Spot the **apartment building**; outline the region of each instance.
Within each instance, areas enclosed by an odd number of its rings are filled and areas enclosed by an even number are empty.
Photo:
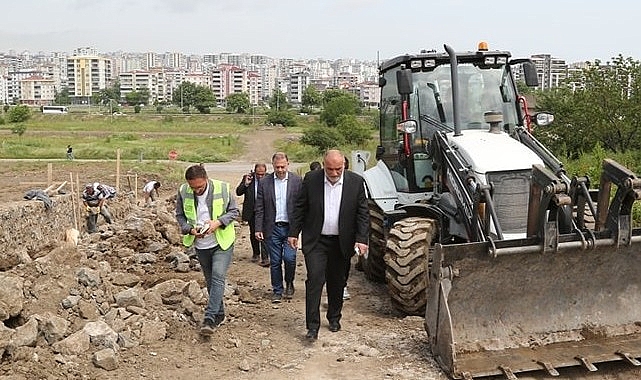
[[[91,104],[91,97],[96,93],[108,87],[111,82],[111,76],[112,72],[111,61],[112,60],[97,56],[72,56],[67,58],[68,88],[71,101],[75,104]]]
[[[149,91],[149,99],[147,99],[147,104],[152,103],[157,97],[157,89],[155,84],[157,80],[156,76],[149,71],[136,70],[135,71],[120,73],[118,77],[119,78],[121,97],[125,98],[128,93],[135,92],[139,92],[144,88]]]
[[[247,71],[236,66],[226,64],[222,64],[211,71],[211,88],[216,98],[219,105],[224,105],[224,101],[228,95],[241,92],[250,93],[249,86],[250,82]]]
[[[360,87],[359,96],[362,104],[367,107],[377,107],[380,102],[380,89],[377,82],[368,81],[366,82],[362,82],[359,87]]]
[[[20,80],[20,103],[33,106],[52,105],[55,98],[55,83],[54,79],[47,79],[39,75],[36,75]]]
[[[302,104],[302,100],[305,89],[309,86],[310,82],[310,76],[308,72],[305,71],[289,75],[287,86],[287,98],[289,103],[298,105]]]
[[[567,66],[564,60],[557,58],[555,58],[548,54],[539,54],[535,55],[532,55],[531,58],[536,67],[539,83],[538,89],[550,89],[559,86],[563,80],[567,78],[568,73]]]

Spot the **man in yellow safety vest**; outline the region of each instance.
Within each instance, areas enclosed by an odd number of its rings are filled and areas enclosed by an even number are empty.
[[[208,178],[205,168],[201,165],[193,165],[188,168],[185,173],[186,184],[181,185],[177,195],[176,212],[176,218],[183,235],[183,243],[187,248],[193,245],[198,257],[206,282],[209,298],[200,332],[205,336],[209,336],[225,321],[224,305],[223,301],[226,275],[233,253],[233,247],[235,239],[235,230],[234,221],[239,217],[239,211],[235,199],[230,192],[230,187],[228,183]]]

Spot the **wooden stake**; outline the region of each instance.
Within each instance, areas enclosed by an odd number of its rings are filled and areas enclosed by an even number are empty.
[[[119,149],[117,149],[117,158],[116,177],[116,189],[119,193],[120,189],[120,160],[121,150]]]
[[[137,206],[138,204],[138,183],[137,172],[134,177],[134,186],[135,200]]]
[[[77,231],[78,229],[78,220],[76,212],[76,201],[74,191],[73,178],[73,174],[74,173],[70,172],[70,181],[71,189],[72,207],[74,226]]]
[[[47,185],[51,185],[52,181],[52,163],[48,163],[47,167],[48,167],[47,184]]]

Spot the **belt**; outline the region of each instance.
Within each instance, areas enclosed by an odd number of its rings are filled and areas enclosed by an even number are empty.
[[[284,222],[280,221],[281,222],[275,222],[275,225],[279,227],[284,227],[289,226],[289,223],[288,222]]]
[[[338,235],[326,235],[320,234],[321,238],[330,239],[336,239],[340,236]]]

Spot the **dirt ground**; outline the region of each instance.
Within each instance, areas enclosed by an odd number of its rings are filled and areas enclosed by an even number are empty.
[[[293,299],[279,304],[272,304],[269,271],[250,261],[251,253],[247,227],[243,224],[234,249],[234,258],[229,270],[226,303],[227,320],[210,339],[200,338],[197,324],[178,318],[170,323],[166,339],[153,343],[120,350],[118,369],[107,371],[96,367],[84,358],[72,359],[63,364],[52,359],[53,354],[41,350],[39,358],[14,362],[0,361],[0,379],[54,379],[66,372],[65,378],[83,379],[305,379],[447,379],[430,354],[422,317],[406,317],[392,307],[384,285],[369,282],[362,273],[353,268],[347,286],[352,297],[344,303],[341,332],[330,333],[326,321],[322,322],[318,341],[311,343],[305,341],[304,300],[305,269],[302,255],[299,251],[295,283],[296,292]],[[211,177],[230,182],[234,188],[256,161],[268,162],[273,152],[273,140],[289,137],[283,129],[264,129],[246,137],[246,152],[240,159],[224,164],[206,164]],[[196,280],[202,285],[202,274],[196,271],[177,273],[160,260],[150,272],[143,274],[143,283],[150,286],[168,279]],[[16,185],[16,178],[26,181],[44,174],[43,173],[3,173],[0,177],[0,202],[18,200],[23,192]],[[627,377],[618,369],[602,379],[637,378]],[[174,195],[167,185],[163,190],[164,198]],[[99,170],[82,174],[100,176],[104,173]],[[564,378],[588,378],[571,374]],[[56,306],[57,301],[42,304]],[[307,164],[298,162],[294,167]]]

